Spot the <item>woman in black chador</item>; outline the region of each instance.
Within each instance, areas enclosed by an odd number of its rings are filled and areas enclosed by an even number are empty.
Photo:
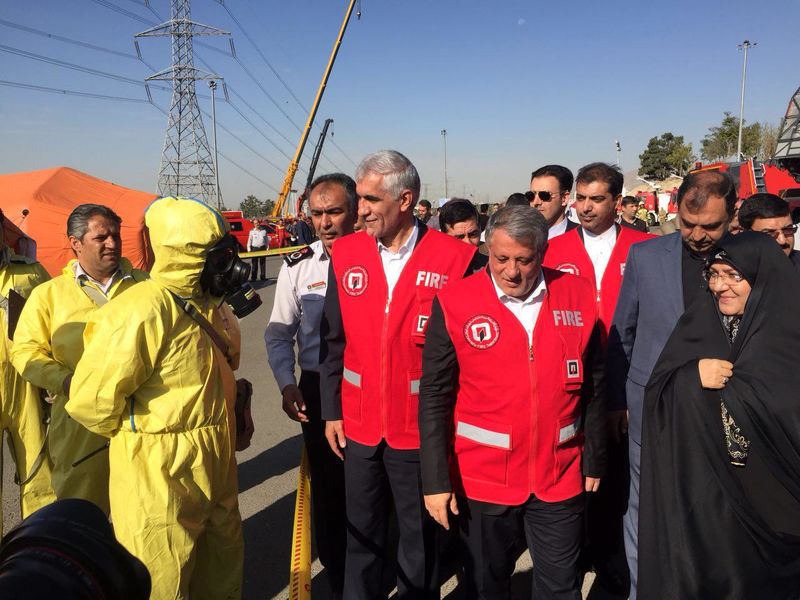
[[[666,599],[758,599],[779,600],[800,598],[800,278],[775,242],[763,234],[745,232],[722,243],[707,263],[705,273],[710,289],[693,303],[679,321],[657,363],[646,390],[643,427],[638,596],[641,600]]]

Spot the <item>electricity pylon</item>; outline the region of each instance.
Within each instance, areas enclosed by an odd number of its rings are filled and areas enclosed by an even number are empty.
[[[214,162],[207,138],[195,91],[196,80],[219,80],[220,76],[196,69],[193,64],[193,35],[230,35],[228,32],[192,21],[190,17],[190,0],[171,0],[171,20],[139,33],[135,37],[171,36],[172,66],[149,77],[145,81],[171,81],[173,90],[158,182],[159,193],[163,196],[178,195],[200,199],[213,206],[217,205]]]

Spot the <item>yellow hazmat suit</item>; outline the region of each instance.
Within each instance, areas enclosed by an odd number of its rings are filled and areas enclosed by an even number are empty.
[[[108,485],[109,475],[108,453],[104,449],[107,439],[88,430],[68,416],[65,410],[66,400],[62,385],[67,376],[72,375],[83,352],[83,331],[87,321],[99,307],[95,298],[102,297],[102,292],[88,279],[76,280],[75,271],[78,260],[72,259],[63,270],[61,275],[34,290],[23,311],[16,329],[12,360],[17,369],[27,381],[49,392],[54,399],[51,412],[51,424],[48,436],[48,451],[53,464],[52,485],[58,498],[82,498],[92,501],[108,515],[109,511]],[[106,295],[110,301],[148,277],[144,272],[133,270],[129,261],[123,258],[119,263],[121,274],[117,275]],[[109,344],[108,352],[113,352],[113,344]]]
[[[201,202],[179,198],[160,198],[150,206],[145,216],[156,261],[150,278],[92,316],[84,332],[85,352],[75,372],[66,412],[91,430],[110,437],[110,483],[111,515],[117,539],[148,566],[152,579],[153,600],[196,598],[220,600],[240,598],[243,560],[243,543],[238,505],[237,474],[226,403],[233,404],[235,393],[233,370],[207,334],[179,306],[172,293],[192,303],[222,334],[229,328],[238,328],[236,320],[217,308],[218,301],[201,290],[199,280],[208,251],[226,232],[225,222],[217,212]]]
[[[0,309],[0,378],[0,430],[7,430],[10,436],[9,445],[13,452],[19,477],[23,484],[20,491],[22,518],[26,517],[39,508],[56,500],[50,482],[51,473],[49,459],[44,451],[45,433],[44,413],[38,390],[23,379],[12,365],[10,356],[13,344],[8,338],[8,308]],[[0,243],[0,304],[6,305],[11,289],[27,299],[34,288],[49,279],[49,275],[40,264],[30,259],[14,255]],[[38,462],[39,466],[31,479],[31,472]],[[2,516],[0,512],[0,533],[2,530]]]

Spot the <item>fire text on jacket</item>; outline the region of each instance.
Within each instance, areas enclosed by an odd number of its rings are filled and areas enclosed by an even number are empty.
[[[442,289],[447,284],[449,277],[448,275],[426,271],[418,271],[416,281],[416,286],[434,287],[432,288]]]
[[[563,310],[554,310],[553,313],[554,321],[555,325],[582,327],[584,324],[581,311]]]

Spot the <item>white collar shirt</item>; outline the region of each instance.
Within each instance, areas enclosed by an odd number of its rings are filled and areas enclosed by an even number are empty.
[[[414,226],[409,236],[401,246],[397,252],[393,252],[378,240],[378,249],[387,283],[388,287],[388,300],[391,300],[394,288],[398,281],[403,269],[409,260],[416,244],[419,234],[419,225],[415,222]]]
[[[492,279],[498,298],[503,305],[510,310],[524,328],[528,336],[529,344],[532,344],[533,331],[537,322],[546,291],[546,284],[543,274],[540,272],[531,294],[526,299],[519,299],[506,295],[499,286],[492,275]]]
[[[568,220],[565,216],[561,221],[557,223],[548,229],[548,239],[551,239],[555,237],[565,233],[568,224]]]
[[[75,262],[75,279],[78,284],[81,285],[81,279],[87,280],[91,282],[106,296],[108,295],[108,291],[118,278],[122,276],[122,271],[118,268],[113,275],[109,278],[105,284],[101,283],[90,276],[82,267],[79,262]]]
[[[604,232],[599,234],[594,234],[583,228],[583,238],[586,251],[592,262],[594,269],[597,288],[600,289],[603,276],[606,269],[616,241],[616,227],[613,223],[610,228]]]
[[[302,370],[318,372],[319,368],[320,328],[328,280],[330,260],[321,240],[312,243],[309,247],[313,255],[290,266],[285,262],[281,266],[275,288],[273,308],[265,334],[268,360],[280,390],[291,384],[296,384],[295,369],[295,340],[297,344],[297,361]]]
[[[250,251],[254,248],[262,248],[267,246],[268,242],[268,234],[266,228],[261,227],[255,227],[248,233],[247,251]]]

